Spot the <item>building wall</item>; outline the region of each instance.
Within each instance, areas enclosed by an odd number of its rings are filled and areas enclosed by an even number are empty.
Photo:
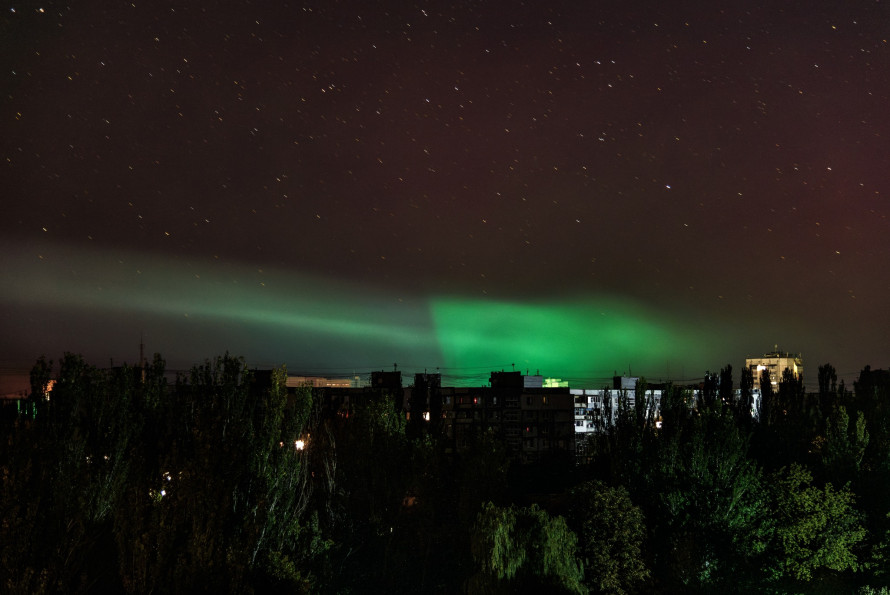
[[[583,463],[588,455],[587,439],[595,433],[604,430],[616,420],[619,408],[619,399],[625,399],[629,409],[636,408],[636,378],[615,378],[614,389],[571,389],[574,409],[575,452],[576,462]],[[651,388],[646,391],[646,414],[658,424],[660,423],[660,407],[663,390],[659,388]]]
[[[619,388],[617,389],[569,389],[574,399],[574,423],[576,435],[597,431],[602,420],[613,420],[617,417],[619,397],[627,400],[628,407],[632,408],[636,407],[636,388]],[[660,407],[663,389],[648,389],[646,393],[647,403],[647,415],[651,415],[653,419],[658,419],[660,415]]]
[[[620,399],[624,399],[630,410],[636,408],[636,378],[615,377],[612,389],[570,389],[566,387],[542,387],[536,378],[529,381],[518,372],[493,372],[490,387],[441,387],[438,374],[416,375],[414,386],[400,387],[400,377],[392,375],[389,388],[351,388],[331,386],[317,388],[325,415],[349,418],[353,402],[362,399],[377,399],[388,393],[396,397],[396,406],[408,419],[410,426],[443,438],[448,452],[459,453],[476,448],[487,432],[503,442],[511,456],[528,463],[538,461],[553,453],[575,454],[578,460],[584,460],[587,437],[617,420]],[[646,387],[646,416],[660,425],[663,386]],[[754,388],[753,393],[754,406],[752,416],[758,413],[761,390]],[[697,389],[690,387],[693,398],[697,398]],[[424,422],[416,421],[418,414]]]
[[[509,453],[526,463],[540,460],[546,453],[555,452],[573,453],[574,449],[573,397],[567,388],[552,388],[516,386],[497,386],[474,388],[442,388],[444,434],[454,452],[460,452],[472,447],[485,433],[490,431],[505,444]]]
[[[437,378],[415,378],[415,387],[400,388],[393,381],[388,388],[377,388],[373,382],[371,387],[353,388],[330,386],[317,388],[325,415],[349,418],[352,403],[358,399],[379,398],[386,393],[396,395],[400,408],[409,420],[409,426],[417,421],[417,415],[423,416],[425,431],[441,436],[446,442],[446,449],[455,454],[475,447],[488,431],[504,443],[509,454],[521,461],[529,463],[540,460],[550,453],[564,453],[570,457],[575,450],[574,399],[568,388],[543,388],[537,377],[527,382],[518,372],[501,372],[493,374],[491,387],[440,387]],[[430,412],[438,412],[434,419]]]
[[[761,387],[760,382],[761,371],[765,369],[769,371],[771,384],[776,388],[781,380],[785,369],[791,370],[792,374],[799,379],[803,377],[803,366],[801,356],[788,353],[778,352],[772,352],[760,357],[746,359],[746,367],[752,371],[754,386],[758,391]]]

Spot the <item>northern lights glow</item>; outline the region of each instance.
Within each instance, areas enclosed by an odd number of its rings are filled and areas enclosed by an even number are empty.
[[[491,301],[434,299],[431,304],[439,343],[447,367],[477,366],[481,362],[500,362],[507,353],[520,368],[577,377],[596,372],[603,375],[614,370],[626,372],[629,365],[638,366],[640,370],[667,371],[673,365],[678,372],[682,360],[677,357],[700,359],[707,350],[707,342],[692,330],[668,323],[653,310],[611,297],[595,297],[562,302],[516,303]]]
[[[26,308],[39,307],[56,315],[44,317],[42,326],[67,327],[65,319],[72,310],[99,321],[120,317],[125,321],[118,334],[128,335],[130,343],[143,329],[154,341],[152,348],[162,353],[179,350],[181,334],[194,340],[205,334],[208,340],[198,342],[211,352],[227,350],[263,363],[294,362],[293,353],[300,353],[299,361],[313,365],[356,365],[357,354],[362,352],[361,365],[382,365],[394,358],[414,356],[421,362],[439,362],[432,326],[424,302],[391,296],[370,288],[277,270],[194,262],[174,262],[152,255],[119,252],[112,257],[97,251],[71,251],[59,246],[43,245],[37,266],[14,266],[18,259],[11,260],[6,268],[13,283],[1,298],[8,304]],[[381,354],[383,360],[371,362],[370,355]]]
[[[890,350],[888,177],[890,55],[881,4],[816,1],[753,11],[750,2],[651,4],[457,2],[426,12],[407,2],[372,11],[365,3],[337,2],[318,10],[287,3],[124,3],[116,11],[81,2],[56,11],[17,10],[6,15],[0,159],[3,215],[0,219],[0,367],[28,368],[38,356],[76,350],[99,365],[138,357],[139,336],[177,368],[229,351],[261,367],[283,363],[302,371],[435,367],[483,383],[489,369],[516,366],[563,378],[599,378],[617,372],[690,380],[774,347],[802,353],[809,371],[830,362],[849,384],[863,366],[886,367]]]
[[[70,341],[70,349],[105,356],[90,348],[89,329],[71,325],[82,318],[114,330],[110,348],[132,353],[139,333],[146,332],[150,349],[168,357],[180,367],[193,363],[180,352],[202,350],[206,357],[228,350],[262,366],[285,363],[292,369],[327,367],[381,368],[397,361],[404,370],[439,367],[480,384],[488,371],[510,365],[568,378],[604,377],[632,366],[641,373],[663,375],[680,371],[683,361],[706,358],[709,341],[706,333],[668,321],[665,315],[624,298],[613,296],[591,296],[529,303],[492,299],[468,299],[457,296],[408,297],[368,287],[280,270],[166,259],[150,254],[72,250],[59,245],[43,244],[36,265],[15,266],[29,259],[7,245],[5,267],[12,282],[2,299],[5,305],[26,311],[39,308],[42,315],[22,318],[42,335],[61,333]]]

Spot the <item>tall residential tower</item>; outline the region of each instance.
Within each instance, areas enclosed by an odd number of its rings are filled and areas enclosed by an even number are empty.
[[[802,355],[779,351],[777,344],[773,352],[767,353],[760,357],[746,359],[746,367],[752,371],[754,384],[755,389],[760,389],[761,374],[763,370],[768,370],[770,381],[774,388],[778,388],[778,384],[782,379],[783,374],[786,369],[790,370],[794,377],[800,379],[803,374]]]

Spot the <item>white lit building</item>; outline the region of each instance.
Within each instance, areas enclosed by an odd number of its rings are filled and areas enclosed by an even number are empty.
[[[786,369],[790,370],[796,379],[800,379],[803,374],[803,366],[800,354],[793,354],[779,351],[777,345],[775,350],[760,357],[746,359],[745,365],[753,373],[753,387],[759,391],[761,387],[761,375],[764,370],[768,371],[771,383],[774,389],[777,389]]]
[[[577,439],[583,439],[584,434],[595,431],[603,424],[616,419],[618,413],[619,399],[626,399],[628,408],[633,409],[636,405],[636,385],[639,379],[632,377],[616,377],[613,381],[613,389],[570,389],[570,393],[574,396],[575,417],[575,433]],[[658,423],[662,393],[662,388],[650,388],[646,392],[648,414]]]

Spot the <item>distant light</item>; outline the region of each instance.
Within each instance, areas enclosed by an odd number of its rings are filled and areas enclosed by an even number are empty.
[[[298,450],[304,450],[305,446],[305,442],[302,440],[296,440],[295,443],[295,448]]]

